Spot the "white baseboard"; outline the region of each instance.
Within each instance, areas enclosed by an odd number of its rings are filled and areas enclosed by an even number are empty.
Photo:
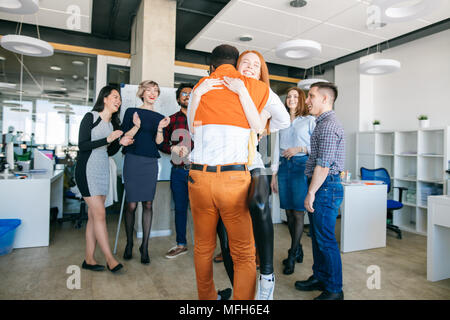
[[[163,230],[151,231],[150,234],[150,238],[157,237],[169,236],[173,233],[172,232],[169,228],[168,230]],[[143,236],[143,232],[136,232],[136,237],[138,238],[142,238]]]

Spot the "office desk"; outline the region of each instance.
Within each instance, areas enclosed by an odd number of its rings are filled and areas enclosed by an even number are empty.
[[[450,196],[428,196],[428,210],[427,233],[427,280],[432,281],[437,281],[450,278]]]
[[[58,207],[58,217],[62,217],[63,211],[63,181],[64,179],[63,170],[55,170],[53,175],[34,174],[32,178],[22,179],[0,179],[0,219],[7,219],[17,218],[23,220],[16,232],[15,241],[13,247],[18,248],[36,247],[49,245],[50,211],[50,207]]]
[[[341,240],[340,247],[342,253],[382,247],[386,247],[386,229],[387,207],[387,184],[372,184],[368,185],[363,183],[376,183],[373,181],[361,181],[360,183],[353,181],[349,183],[342,183],[344,188],[344,198],[341,207]]]

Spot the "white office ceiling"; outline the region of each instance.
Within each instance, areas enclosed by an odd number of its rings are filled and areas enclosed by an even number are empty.
[[[93,0],[39,0],[39,10],[36,14],[26,15],[8,14],[10,13],[0,12],[0,19],[4,20],[27,23],[28,24],[38,24],[39,26],[43,26],[67,30],[90,33],[91,31],[92,3]]]
[[[267,62],[302,68],[309,68],[383,42],[422,28],[450,17],[450,0],[442,0],[441,6],[432,13],[419,19],[406,22],[389,24],[380,29],[370,30],[365,26],[368,18],[367,8],[371,5],[371,1],[356,0],[307,0],[307,6],[300,8],[290,7],[290,0],[232,0],[187,44],[186,49],[210,52],[218,45],[225,43],[237,47],[240,52],[249,49],[257,50],[262,53]],[[311,59],[302,60],[282,59],[275,56],[275,49],[278,44],[291,39],[304,39],[318,41],[322,46],[322,53],[318,56]],[[249,42],[241,42],[238,37],[246,34],[253,36],[253,40]],[[417,3],[418,0],[405,0],[403,4]]]

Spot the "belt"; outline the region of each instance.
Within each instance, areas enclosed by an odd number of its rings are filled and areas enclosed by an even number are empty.
[[[196,170],[203,171],[204,167],[206,166],[206,172],[216,172],[219,170],[216,168],[220,167],[220,171],[222,172],[227,171],[246,171],[248,170],[246,165],[245,164],[237,165],[231,165],[211,166],[204,165],[198,164],[191,164],[190,169],[192,170]]]
[[[190,164],[178,165],[173,164],[171,165],[175,168],[181,168],[185,170],[189,170],[190,168]]]

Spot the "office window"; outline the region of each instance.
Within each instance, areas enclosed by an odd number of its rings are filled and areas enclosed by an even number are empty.
[[[35,142],[40,145],[46,145],[57,147],[66,147],[69,143],[75,146],[78,142],[78,131],[81,120],[85,113],[91,110],[95,100],[95,78],[97,58],[94,56],[56,52],[50,57],[41,57],[23,56],[23,62],[26,68],[21,69],[20,56],[0,47],[0,128],[3,133],[7,132],[10,126],[14,127],[14,133],[23,132],[24,139],[31,139],[31,134],[34,134]],[[20,101],[25,112],[17,112],[15,107]],[[20,81],[22,71],[22,84]]]

